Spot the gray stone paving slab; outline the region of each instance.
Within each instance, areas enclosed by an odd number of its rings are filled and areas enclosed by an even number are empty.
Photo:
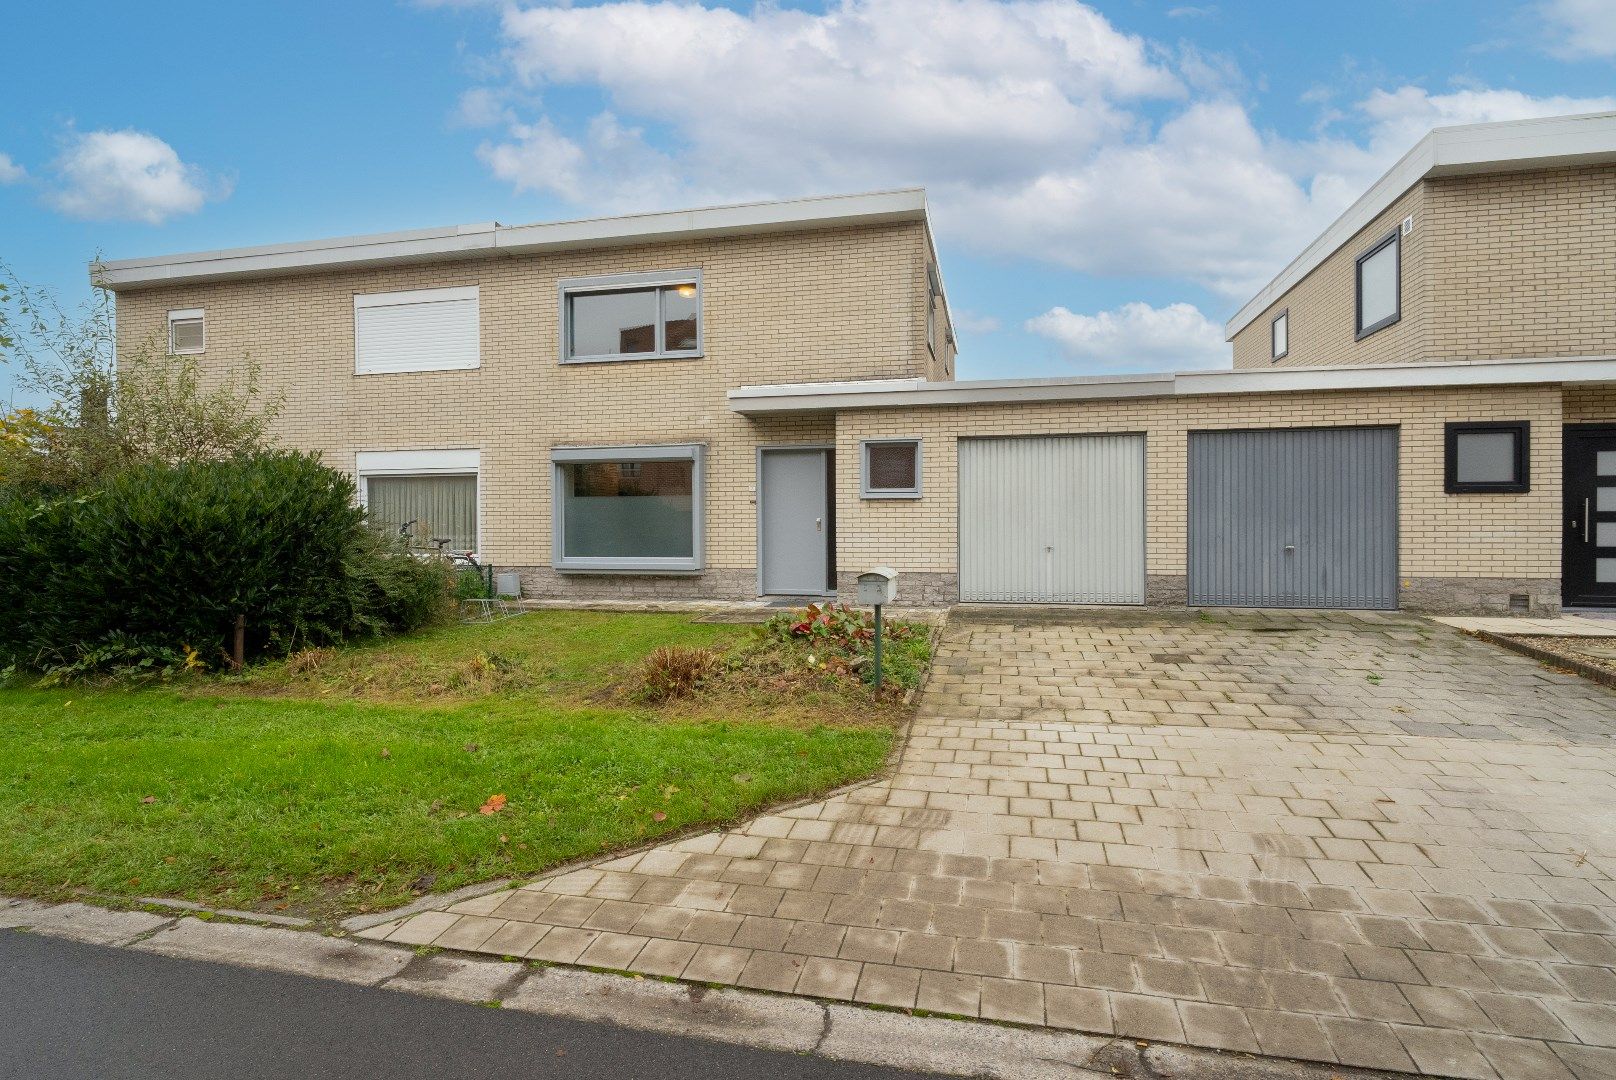
[[[537,882],[490,904],[417,915],[388,930],[389,941],[496,950],[473,939],[537,941],[527,955],[567,964],[594,955],[647,974],[1096,1033],[1370,1068],[1485,1076],[1608,1076],[1616,1039],[1616,693],[1440,625],[1391,613],[1058,611],[976,608],[951,618],[900,762],[887,779],[805,806]]]

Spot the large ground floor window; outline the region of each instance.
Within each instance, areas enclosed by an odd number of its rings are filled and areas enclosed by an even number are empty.
[[[703,459],[700,445],[558,448],[552,451],[554,494],[553,566],[561,570],[690,572],[702,569],[702,511]]]
[[[432,451],[362,452],[355,457],[360,496],[375,526],[404,535],[413,548],[467,553],[479,551],[479,451]]]

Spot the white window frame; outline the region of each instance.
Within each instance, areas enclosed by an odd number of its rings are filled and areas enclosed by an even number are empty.
[[[704,357],[705,310],[702,271],[698,268],[631,273],[562,279],[558,284],[559,361],[563,364],[603,363],[671,359],[695,359]],[[664,339],[665,330],[660,291],[658,295],[655,329],[656,348],[650,352],[572,356],[570,345],[571,331],[570,297],[579,294],[661,288],[692,284],[696,290],[696,348],[689,350],[666,350]]]
[[[200,355],[206,351],[207,328],[204,308],[194,309],[172,309],[167,312],[168,337],[169,355]],[[177,350],[174,343],[174,326],[176,322],[181,322],[194,320],[201,321],[203,341],[199,349]]]
[[[480,286],[466,286],[424,289],[378,293],[357,293],[353,295],[354,371],[356,375],[387,374],[405,374],[457,370],[480,369],[481,331]],[[364,346],[359,313],[362,309],[442,302],[461,302],[472,300],[476,314],[473,331],[476,348],[470,361],[437,364],[430,367],[402,367],[389,364],[364,363]]]
[[[860,444],[860,498],[865,499],[920,499],[922,495],[924,440],[916,437],[888,437],[875,439],[862,440]],[[874,488],[870,482],[870,448],[875,445],[913,444],[915,448],[915,484],[908,488]]]
[[[421,450],[361,451],[356,453],[354,473],[359,504],[368,508],[368,480],[372,477],[390,477],[470,475],[477,479],[476,501],[477,551],[471,554],[486,562],[486,539],[484,529],[484,494],[480,464],[480,449],[428,449]]]
[[[705,497],[705,446],[701,444],[673,444],[669,445],[592,446],[554,447],[551,451],[552,473],[552,568],[565,573],[689,574],[704,571]],[[693,462],[692,480],[693,534],[692,555],[687,558],[642,557],[638,558],[599,557],[568,557],[565,553],[565,504],[566,465],[608,462],[637,462],[687,460]]]

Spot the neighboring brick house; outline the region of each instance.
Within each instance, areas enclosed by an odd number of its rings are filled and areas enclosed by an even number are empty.
[[[1172,603],[1548,612],[1565,603],[1616,605],[1616,114],[1436,130],[1232,320],[1233,371],[1034,380],[953,381],[952,334],[921,192],[903,192],[516,228],[492,226],[105,264],[124,347],[167,326],[177,352],[204,349],[223,368],[249,351],[290,399],[278,436],[354,471],[378,518],[422,518],[501,568],[519,568],[528,596],[850,596],[854,574],[878,563],[898,569],[901,599],[936,602]]]

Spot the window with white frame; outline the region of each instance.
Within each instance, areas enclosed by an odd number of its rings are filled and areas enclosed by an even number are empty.
[[[696,444],[664,446],[574,447],[553,449],[553,567],[567,571],[692,572],[703,568],[703,448]]]
[[[1286,356],[1288,352],[1288,308],[1278,314],[1271,322],[1271,359],[1275,361]]]
[[[864,441],[861,445],[861,497],[868,499],[913,499],[921,497],[921,441],[917,439],[881,439]]]
[[[480,452],[476,450],[428,450],[410,451],[362,452],[356,455],[356,475],[360,497],[374,526],[405,538],[413,550],[470,553],[479,551],[480,500],[479,495]]]
[[[168,350],[171,355],[195,355],[205,352],[206,341],[204,308],[172,310],[168,311]]]
[[[480,367],[480,321],[478,285],[354,295],[355,373],[373,374],[472,369]]]
[[[1396,229],[1358,257],[1356,264],[1356,338],[1361,339],[1400,320],[1400,242]]]
[[[702,277],[699,269],[565,279],[559,283],[561,362],[576,363],[700,357],[703,349],[702,324]]]

